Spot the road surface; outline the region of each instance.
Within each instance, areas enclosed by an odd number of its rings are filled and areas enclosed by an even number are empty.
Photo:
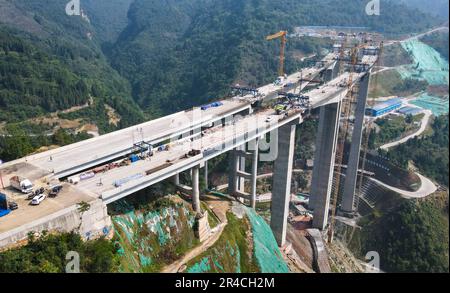
[[[399,194],[403,197],[405,198],[412,199],[423,198],[432,194],[436,192],[437,188],[433,182],[429,179],[425,177],[418,173],[415,174],[420,178],[421,182],[421,186],[418,191],[412,192],[403,190],[386,184],[374,178],[369,178],[369,180],[372,180],[380,185],[393,191]]]
[[[430,110],[425,110],[424,113],[425,114],[423,118],[422,119],[420,128],[414,133],[394,142],[388,143],[380,147],[380,148],[384,150],[388,150],[393,147],[397,146],[406,142],[409,140],[421,135],[426,129],[429,123],[432,113]]]

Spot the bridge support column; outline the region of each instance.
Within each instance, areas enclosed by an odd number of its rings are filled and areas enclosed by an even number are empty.
[[[246,151],[246,144],[243,145],[237,148],[240,155],[238,157],[239,165],[239,169],[237,170],[245,172],[246,166],[246,159],[244,155],[241,154],[244,154]],[[237,190],[242,193],[244,193],[245,187],[245,178],[241,176],[238,176]]]
[[[204,179],[205,181],[206,189],[209,190],[209,184],[208,171],[209,173],[208,166],[208,161],[205,161],[204,166]]]
[[[239,168],[239,163],[237,155],[235,150],[234,150],[230,152],[229,153],[229,170],[228,185],[229,183],[228,190],[228,194],[232,195],[236,193],[237,189],[237,172]]]
[[[252,152],[252,163],[251,184],[251,193],[250,204],[251,208],[255,209],[256,207],[257,187],[257,173],[258,165],[259,145],[259,139],[255,139],[254,144],[255,149]]]
[[[177,174],[172,177],[173,183],[175,186],[179,186],[180,184],[180,178],[179,174]]]
[[[329,105],[321,106],[320,111],[319,126],[316,141],[316,145],[315,158],[311,188],[311,193],[309,205],[310,209],[314,210],[313,227],[324,230],[328,222],[328,217],[333,176],[339,127],[340,109],[341,103],[335,103]]]
[[[196,213],[201,213],[200,199],[199,180],[199,167],[197,166],[193,168],[192,169],[192,194],[193,208]]]
[[[279,128],[278,135],[278,155],[275,161],[274,166],[272,189],[271,221],[270,225],[279,246],[283,246],[285,244],[286,236],[287,220],[289,211],[289,204],[291,195],[290,192],[293,164],[293,160],[295,145],[295,138],[296,124],[290,123]]]
[[[360,156],[361,144],[363,131],[364,121],[370,78],[370,72],[360,80],[358,98],[355,113],[355,120],[350,151],[344,186],[342,202],[342,211],[346,213],[351,213],[355,212],[355,196]]]
[[[335,62],[332,68],[332,79],[334,79],[338,77],[340,69],[340,62]]]

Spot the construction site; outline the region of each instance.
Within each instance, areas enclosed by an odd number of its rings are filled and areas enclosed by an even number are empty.
[[[177,272],[230,271],[231,267],[223,268],[220,259],[202,254],[220,244],[228,254],[236,256],[239,242],[221,244],[220,236],[230,229],[230,222],[248,226],[253,241],[249,250],[255,253],[258,270],[262,272],[331,272],[326,247],[333,242],[336,230],[344,224],[354,227],[362,209],[371,207],[370,189],[383,188],[402,194],[401,189],[379,181],[376,175],[383,169],[381,163],[377,172],[366,164],[377,164],[368,151],[368,141],[374,120],[366,117],[367,105],[375,105],[368,98],[369,84],[376,87],[377,75],[372,76],[372,71],[379,66],[383,49],[382,36],[366,33],[340,33],[334,37],[336,43],[322,59],[310,61],[312,65],[290,74],[285,73],[285,51],[288,41],[286,30],[267,37],[267,41],[280,41],[279,66],[276,81],[258,88],[237,84],[230,87],[230,97],[104,135],[2,164],[0,169],[4,193],[0,216],[0,250],[25,242],[30,232],[77,230],[85,240],[103,236],[119,237],[120,252],[134,264],[121,269],[140,271],[139,267],[150,266],[155,252],[147,249],[140,252],[138,259],[127,251],[127,245],[138,249],[150,245],[163,246],[177,237],[188,239],[189,243],[182,259],[152,267],[154,271]],[[317,117],[319,122],[309,193],[298,194],[290,190],[294,173],[294,158],[296,127],[313,116]],[[170,182],[179,196],[170,196],[177,206],[145,214],[135,211],[124,203],[130,196],[162,182]],[[207,162],[225,154],[229,161],[228,182],[223,186],[212,186]],[[132,234],[142,230],[142,222],[159,239],[145,238],[140,245]],[[271,190],[259,194],[257,183],[262,177],[272,178]],[[269,222],[254,210],[265,201],[270,203]],[[427,181],[422,178],[422,188],[411,195],[422,196],[436,190],[433,184],[426,187]],[[258,174],[258,162],[270,164],[272,173]],[[113,207],[123,213],[112,217],[109,210]],[[84,204],[91,206],[87,212],[79,209]],[[355,266],[364,271],[365,267],[355,260]],[[252,270],[248,268],[233,268],[237,272]],[[312,250],[301,253],[309,244]],[[200,186],[200,176],[205,184]],[[186,230],[196,230],[192,235]]]

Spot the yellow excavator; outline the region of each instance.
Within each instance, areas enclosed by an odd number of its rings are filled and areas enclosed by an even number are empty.
[[[280,38],[281,40],[280,58],[279,63],[278,75],[280,76],[284,76],[284,69],[285,55],[285,51],[287,40],[287,31],[281,31],[277,33],[266,37],[266,40],[269,41]]]

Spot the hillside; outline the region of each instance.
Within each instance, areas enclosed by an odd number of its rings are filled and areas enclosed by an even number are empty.
[[[444,192],[435,194],[424,200],[408,200],[402,199],[382,215],[375,214],[367,216],[359,223],[363,228],[361,232],[361,237],[354,237],[353,247],[357,238],[361,246],[359,253],[363,255],[368,251],[379,251],[381,269],[388,272],[449,272],[448,253],[449,249],[448,220],[448,193]]]
[[[402,2],[406,5],[419,9],[420,11],[434,15],[444,20],[445,18],[448,22],[449,14],[449,1],[447,0],[429,0],[425,1],[421,0],[399,0]]]
[[[295,26],[306,25],[339,25],[366,26],[372,29],[389,33],[411,33],[436,24],[434,19],[398,4],[384,3],[384,12],[380,17],[374,18],[366,17],[364,1],[319,1],[305,0],[301,1],[287,0],[270,1],[266,0],[252,1],[237,0],[151,1],[137,0],[130,6],[129,17],[129,24],[110,53],[110,59],[113,65],[132,85],[134,98],[145,111],[158,115],[164,113],[168,113],[202,103],[227,93],[228,86],[234,82],[238,82],[253,85],[269,82],[275,78],[279,44],[275,42],[266,42],[264,36],[282,29],[292,30]],[[291,71],[302,65],[293,56],[297,53],[308,53],[322,46],[329,47],[329,43],[317,44],[315,40],[289,41],[287,52],[287,71]]]
[[[65,14],[66,0],[46,1],[45,5],[39,0],[19,0],[15,1],[1,0],[0,32],[1,36],[0,59],[2,71],[1,80],[2,86],[1,90],[0,119],[7,121],[15,121],[37,116],[50,112],[67,109],[75,105],[83,105],[90,97],[94,97],[94,103],[102,105],[106,104],[117,110],[122,117],[120,127],[133,124],[143,119],[143,115],[133,102],[131,98],[131,92],[127,81],[118,75],[109,65],[100,48],[100,43],[93,37],[94,29],[88,20],[80,17],[70,17]],[[98,118],[103,116],[97,114],[85,117],[101,125],[102,131],[108,131],[112,128]],[[107,109],[102,109],[105,114]]]

